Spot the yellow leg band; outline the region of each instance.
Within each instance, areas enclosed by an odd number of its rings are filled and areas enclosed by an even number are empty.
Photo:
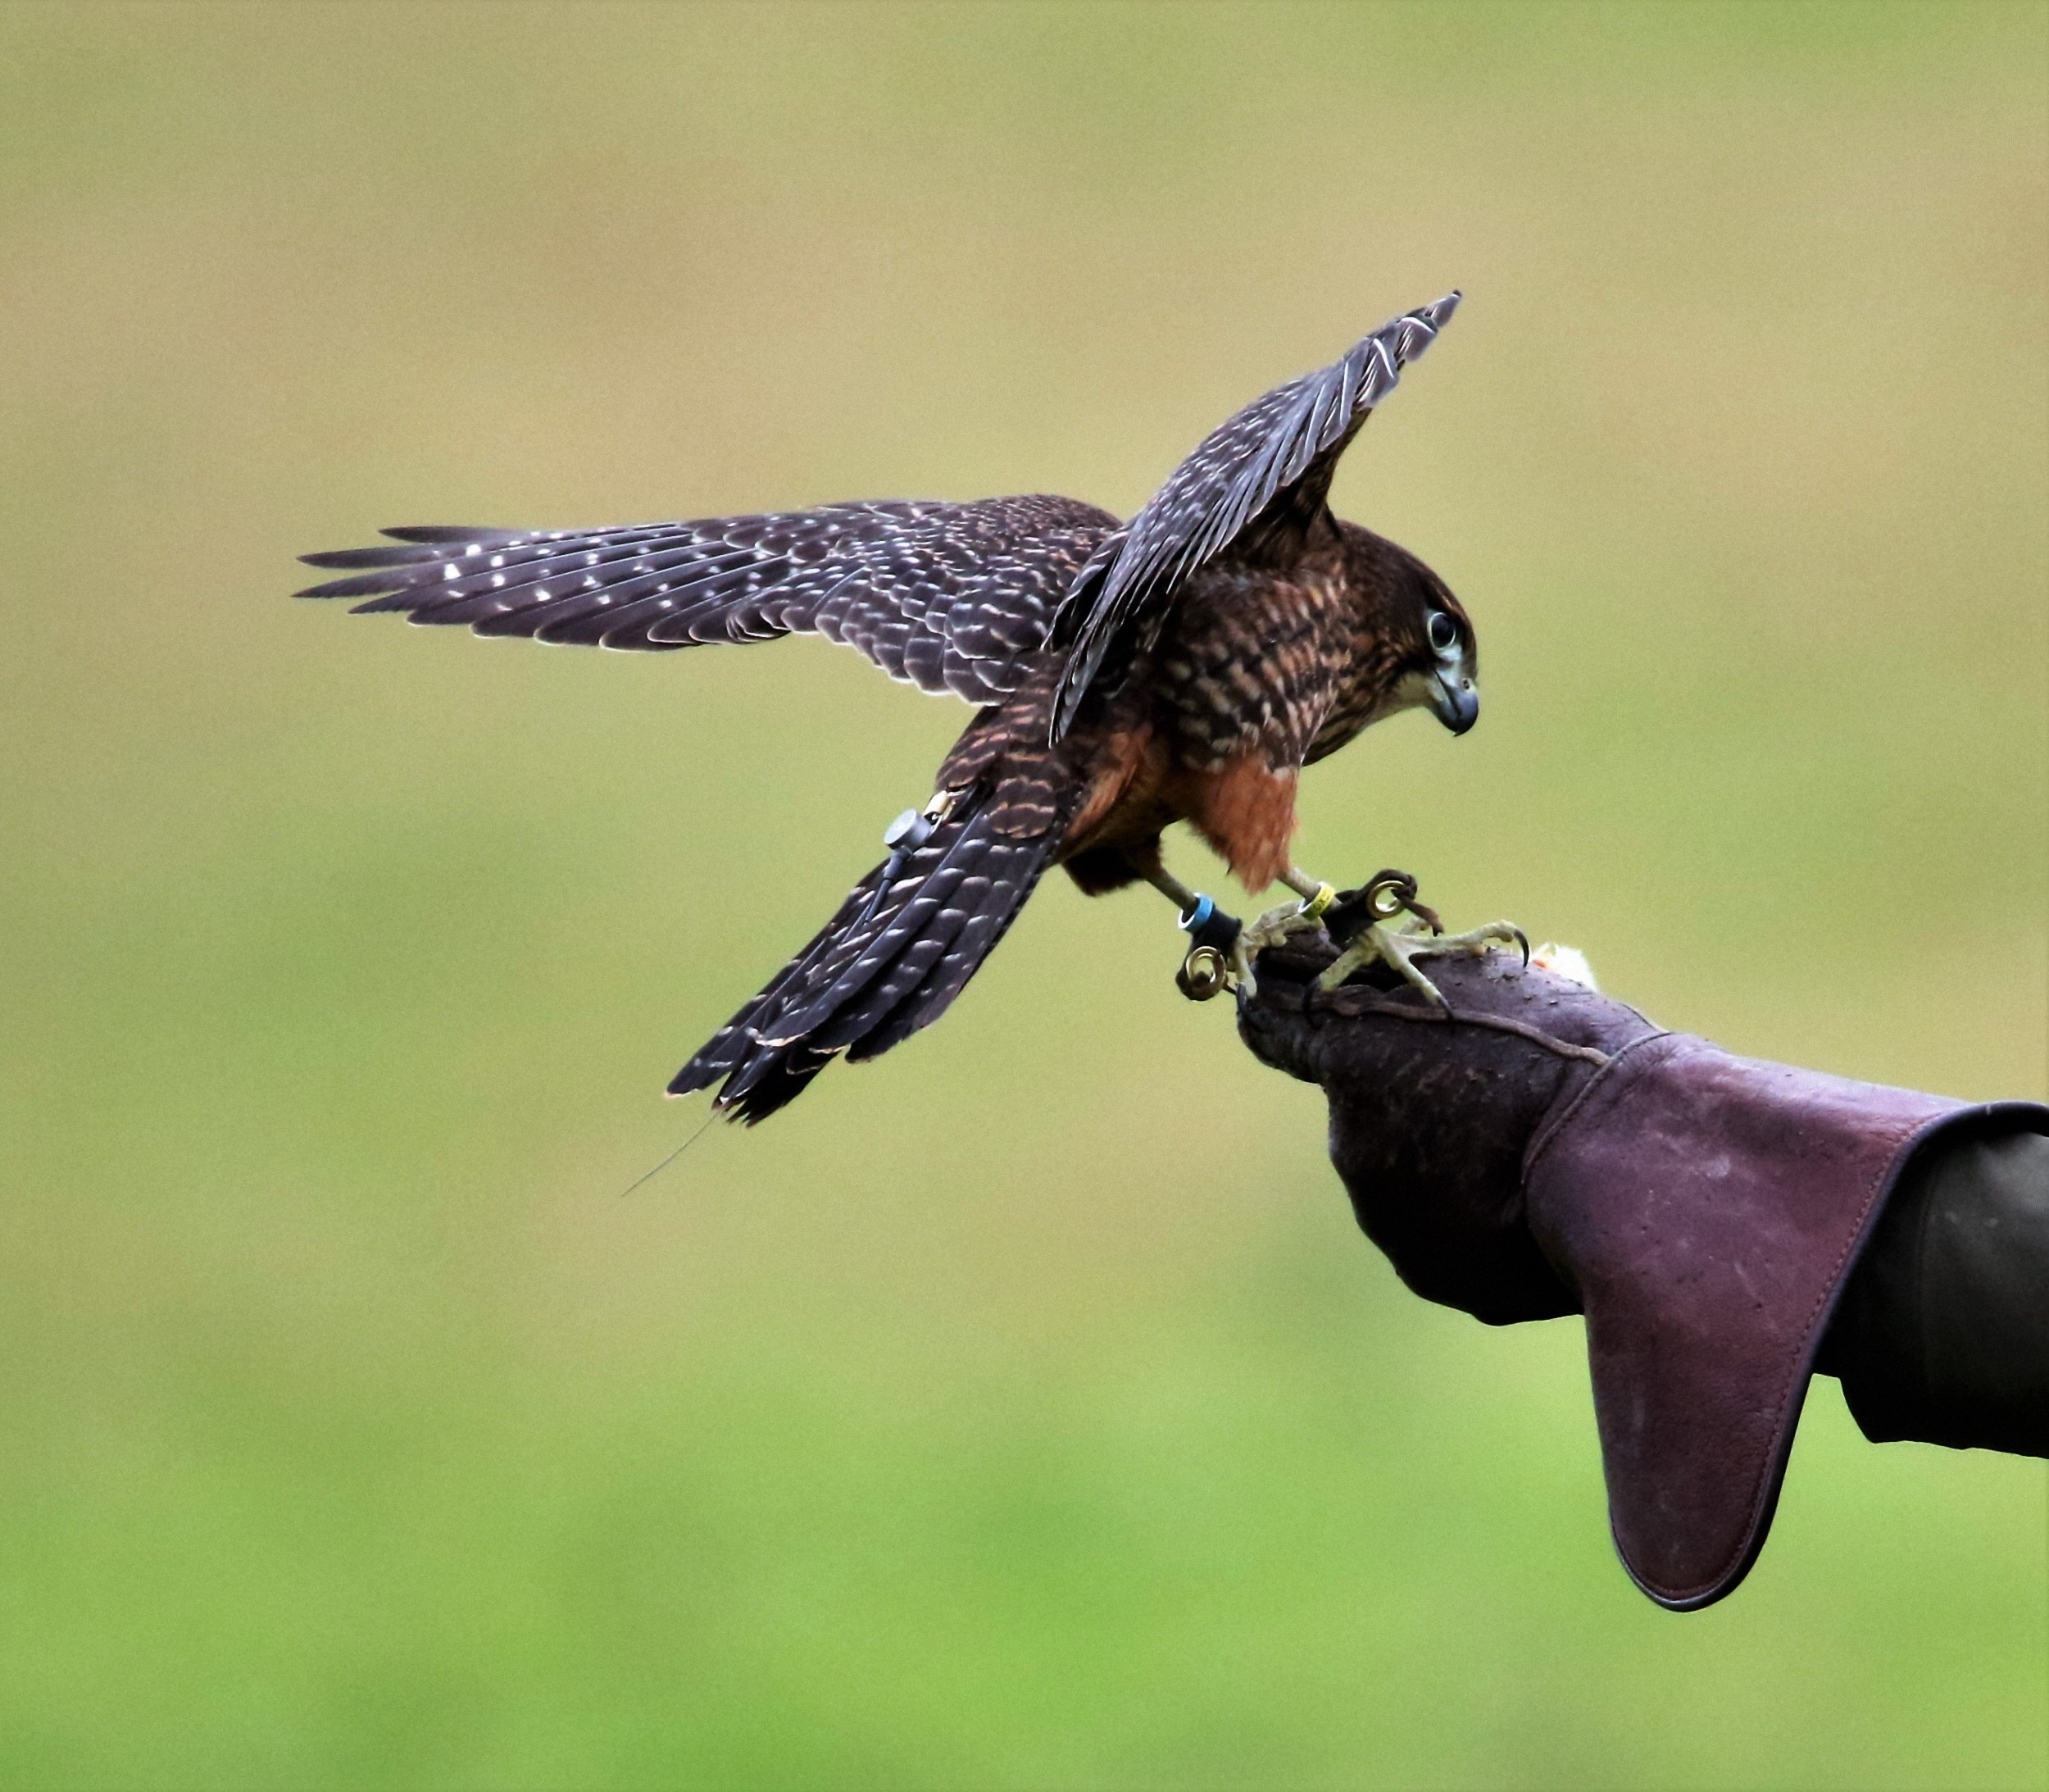
[[[1319,921],[1336,900],[1338,892],[1328,882],[1320,882],[1315,894],[1305,899],[1299,912],[1302,918],[1312,922]]]

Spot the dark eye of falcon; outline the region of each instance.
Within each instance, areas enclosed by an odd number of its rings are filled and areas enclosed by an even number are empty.
[[[1456,625],[1448,615],[1440,611],[1430,614],[1428,624],[1428,640],[1433,650],[1442,656],[1448,654],[1458,645],[1458,631]]]

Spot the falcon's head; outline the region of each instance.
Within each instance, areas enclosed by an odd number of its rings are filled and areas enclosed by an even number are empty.
[[[1407,550],[1354,524],[1341,524],[1354,584],[1368,613],[1363,619],[1374,636],[1387,697],[1376,709],[1374,720],[1409,708],[1428,707],[1454,735],[1471,729],[1479,714],[1476,637],[1467,613],[1440,577]]]

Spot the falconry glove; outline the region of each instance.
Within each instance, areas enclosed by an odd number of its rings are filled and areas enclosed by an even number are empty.
[[[1335,948],[1320,942],[1284,947],[1263,958],[1257,995],[1241,1005],[1241,1035],[1262,1061],[1324,1087],[1330,1105],[1330,1150],[1362,1226],[1414,1292],[1495,1324],[1583,1313],[1614,1539],[1625,1569],[1654,1601],[1681,1611],[1711,1604],[1738,1585],[1766,1538],[1808,1379],[1818,1366],[1839,1375],[1866,1435],[2049,1453],[2049,1107],[2021,1101],[1978,1106],[1733,1056],[1701,1038],[1662,1030],[1631,1007],[1501,952],[1443,963],[1435,1007],[1379,970],[1329,993],[1315,987]]]

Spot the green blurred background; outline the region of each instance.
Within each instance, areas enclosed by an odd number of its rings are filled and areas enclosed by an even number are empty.
[[[1455,284],[1469,304],[1345,464],[1338,506],[1424,553],[1465,598],[1484,642],[1485,725],[1459,744],[1413,716],[1378,731],[1307,780],[1305,860],[1337,876],[1400,863],[1461,923],[1502,914],[1585,948],[1611,989],[1738,1049],[1976,1098],[2047,1090],[2049,16],[2039,8],[80,7],[0,11],[0,578],[8,630],[0,710],[0,1776],[25,1786],[1925,1787],[2039,1785],[2049,1774],[2049,1599],[2042,1464],[1862,1442],[1831,1383],[1816,1384],[1770,1549],[1726,1605],[1678,1619],[1634,1593],[1611,1557],[1578,1321],[1494,1332],[1408,1297],[1357,1233],[1323,1153],[1321,1100],[1247,1058],[1224,1011],[1178,999],[1170,918],[1145,894],[1092,904],[1055,880],[945,1025],[750,1135],[721,1128],[629,1198],[620,1190],[697,1124],[662,1082],[832,905],[964,720],[820,643],[644,658],[483,643],[289,602],[297,554],[416,520],[555,526],[890,496],[1062,490],[1126,510],[1235,405]]]

